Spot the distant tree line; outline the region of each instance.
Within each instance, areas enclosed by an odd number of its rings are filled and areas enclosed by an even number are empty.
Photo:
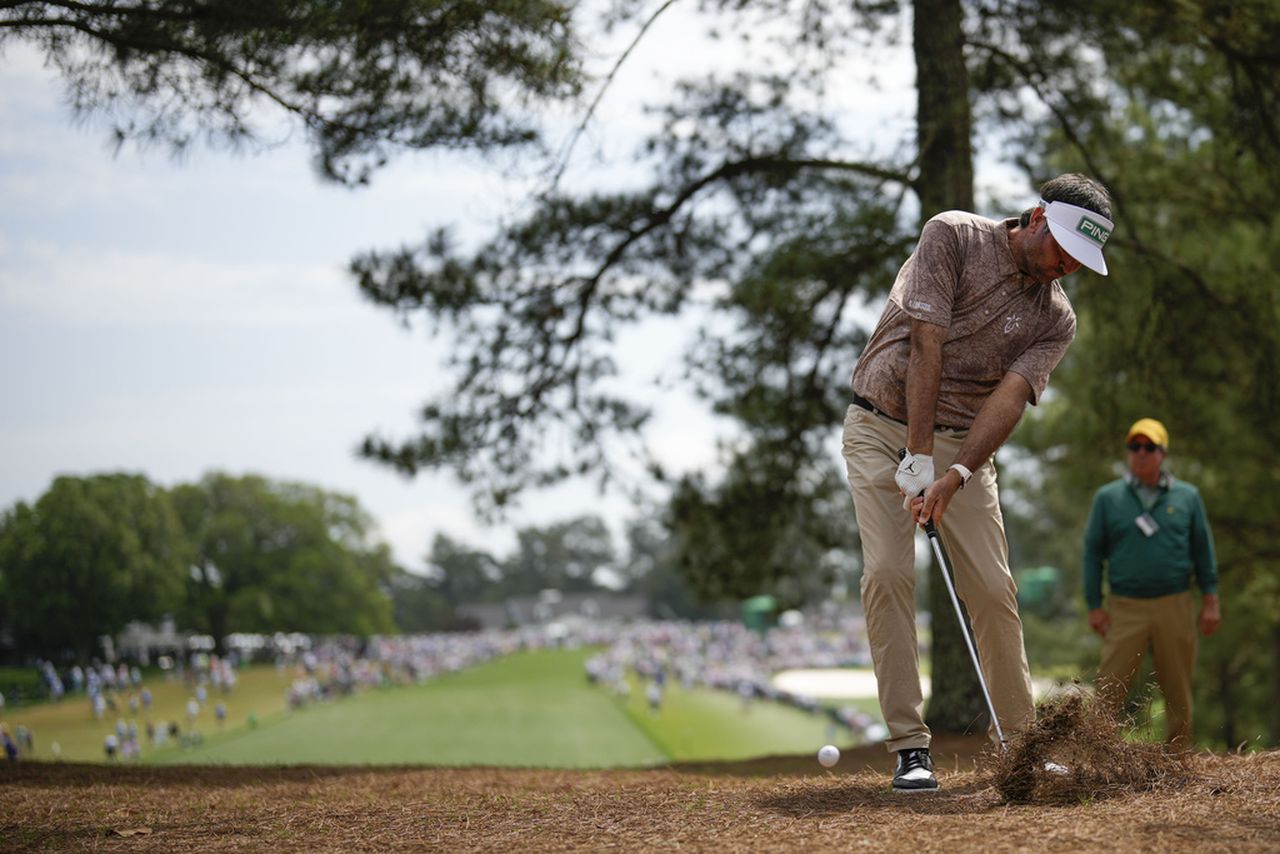
[[[130,620],[153,621],[170,614],[183,629],[211,634],[220,641],[229,632],[289,631],[362,634],[395,630],[386,584],[396,571],[388,547],[372,538],[372,520],[352,498],[303,484],[273,482],[262,477],[209,474],[201,482],[164,489],[138,474],[115,473],[81,477],[58,477],[35,503],[20,502],[0,514],[0,608],[19,657],[84,658],[100,652],[99,638],[118,634]]]
[[[373,520],[354,498],[304,484],[212,472],[197,483],[164,489],[138,474],[115,473],[81,477],[61,476],[33,503],[19,502],[0,514],[0,630],[8,630],[18,658],[84,659],[101,653],[100,637],[118,635],[130,621],[154,622],[169,614],[183,630],[211,634],[219,643],[232,632],[294,632],[367,636],[380,633],[464,630],[475,627],[458,617],[458,606],[533,594],[549,588],[565,591],[616,590],[644,596],[655,616],[695,618],[719,613],[714,607],[696,602],[676,570],[670,538],[659,522],[639,521],[629,526],[626,549],[620,554],[606,525],[596,516],[519,530],[513,552],[501,557],[439,534],[428,555],[425,575],[396,565],[387,545],[375,536]]]
[[[681,573],[670,528],[659,519],[639,519],[627,524],[624,548],[617,548],[609,528],[596,516],[583,516],[540,527],[520,528],[514,548],[504,558],[444,534],[437,535],[428,554],[426,574],[401,573],[391,581],[395,622],[405,632],[461,630],[474,626],[459,614],[459,606],[533,595],[548,589],[570,592],[606,591],[642,597],[647,611],[652,617],[698,619],[735,615],[737,600],[709,599],[696,595]]]

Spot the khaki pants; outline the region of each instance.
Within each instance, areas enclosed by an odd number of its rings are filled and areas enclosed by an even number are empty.
[[[915,615],[915,524],[894,481],[899,449],[906,444],[906,425],[851,405],[844,422],[843,449],[863,551],[862,601],[881,707],[889,732],[889,751],[929,746],[932,734],[924,722]],[[1034,701],[1000,507],[995,466],[990,460],[975,472],[968,485],[954,496],[939,528],[952,563],[953,583],[969,614],[982,668],[1001,727],[1008,739],[1034,722]],[[942,429],[935,434],[934,453],[935,470],[941,474],[951,465],[967,433]]]
[[[1111,622],[1104,642],[1097,682],[1098,695],[1112,714],[1120,715],[1144,654],[1151,649],[1155,674],[1166,704],[1166,737],[1170,744],[1184,748],[1191,746],[1192,694],[1192,677],[1196,652],[1196,614],[1192,593],[1186,592],[1145,599],[1111,595],[1107,604]]]

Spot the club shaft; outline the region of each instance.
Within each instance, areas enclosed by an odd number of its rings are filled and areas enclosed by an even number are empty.
[[[955,610],[958,622],[967,647],[1002,750],[1006,746],[1005,738],[972,640],[966,628],[965,619],[959,600],[952,581],[950,566],[935,525],[930,521],[926,526],[926,531]]]

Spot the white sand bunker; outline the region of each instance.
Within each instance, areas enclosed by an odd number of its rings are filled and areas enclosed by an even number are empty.
[[[851,698],[877,698],[877,685],[874,672],[870,670],[843,668],[799,669],[780,672],[773,677],[772,684],[779,690],[816,699]],[[923,693],[928,697],[930,690],[930,682],[928,676],[921,676]]]
[[[772,679],[773,686],[779,690],[816,699],[853,699],[877,697],[877,685],[874,672],[869,669],[837,668],[819,669],[798,669],[779,672]],[[1045,679],[1032,679],[1033,691],[1037,700],[1055,696],[1069,689],[1072,686]],[[928,675],[921,675],[922,693],[927,698],[932,690]]]

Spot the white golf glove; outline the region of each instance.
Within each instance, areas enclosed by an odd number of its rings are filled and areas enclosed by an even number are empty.
[[[904,495],[904,509],[910,509],[910,501],[925,491],[934,481],[934,464],[932,456],[911,453],[907,452],[900,462],[895,474],[895,481]]]

